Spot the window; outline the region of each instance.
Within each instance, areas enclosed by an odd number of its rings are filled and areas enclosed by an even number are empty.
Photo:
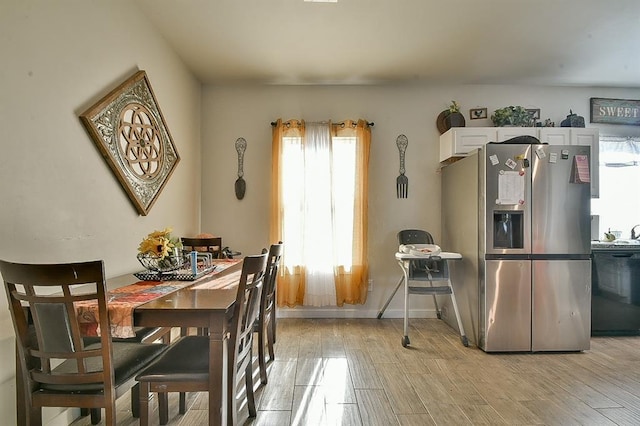
[[[283,138],[283,164],[284,226],[283,239],[287,241],[291,253],[286,259],[286,265],[304,264],[313,271],[332,273],[333,269],[332,253],[322,248],[336,246],[336,262],[350,270],[352,259],[353,236],[352,232],[354,215],[351,207],[354,197],[355,185],[348,185],[355,180],[355,138],[333,138],[331,151],[325,150],[304,155],[301,137]],[[302,244],[304,234],[314,242],[304,252]],[[336,239],[335,244],[330,241],[333,234]]]
[[[280,305],[340,306],[344,303],[362,303],[366,300],[367,264],[366,260],[367,226],[367,168],[370,136],[366,122],[347,122],[338,124],[291,122],[279,123],[281,130],[274,130],[274,180],[277,190],[273,198],[272,239],[283,240],[285,247],[282,272],[278,284],[278,300]]]
[[[631,228],[640,223],[640,197],[637,190],[640,185],[640,138],[630,138],[602,136],[600,140],[600,164],[599,168],[600,176],[600,198],[592,200],[592,214],[599,215],[599,238],[603,238],[603,233],[609,231],[621,231],[621,239],[629,239],[631,232]],[[637,227],[636,234],[640,231]]]

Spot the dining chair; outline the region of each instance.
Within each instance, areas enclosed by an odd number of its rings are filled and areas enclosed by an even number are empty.
[[[224,257],[222,251],[223,248],[222,243],[222,237],[205,237],[201,238],[197,237],[194,238],[190,237],[182,237],[181,242],[183,246],[183,251],[200,251],[212,253],[212,257],[215,259],[219,259]]]
[[[275,358],[274,353],[274,345],[276,337],[276,284],[279,266],[283,253],[284,247],[281,240],[276,244],[272,244],[269,249],[263,289],[261,299],[259,315],[253,330],[258,333],[258,356],[261,384],[267,384],[267,373],[265,357],[265,345],[268,349],[269,353],[269,358],[272,362]]]
[[[256,417],[256,410],[253,389],[252,364],[253,326],[259,314],[261,295],[267,262],[267,253],[244,258],[232,315],[229,326],[230,331],[228,368],[227,389],[228,412],[233,418],[232,424],[237,424],[236,395],[235,390],[244,376],[248,411],[250,417]],[[180,392],[179,412],[183,415],[186,411],[185,392],[202,392],[209,391],[209,362],[224,363],[223,359],[211,359],[209,355],[209,336],[183,336],[170,346],[168,350],[136,377],[140,385],[140,425],[145,426],[149,424],[149,392]],[[168,405],[165,398],[159,397],[159,406],[160,424],[166,424],[168,420]],[[208,409],[218,409],[216,406]]]
[[[220,259],[225,257],[223,254],[222,237],[180,237],[184,252],[197,251],[211,253],[213,259]],[[207,331],[203,328],[199,328],[195,331],[197,335],[205,335]],[[185,336],[189,334],[189,329],[182,327],[180,334],[181,336]],[[203,234],[207,236],[212,234]]]
[[[131,343],[155,343],[159,341],[165,345],[170,343],[171,339],[171,327],[134,327],[135,336],[127,338],[112,338],[112,341],[116,342]],[[81,408],[81,417],[91,414],[91,423],[95,425],[99,423],[101,419],[101,410],[93,408]],[[83,342],[86,346],[100,342],[100,337],[84,337]],[[33,328],[32,323],[29,327]]]
[[[132,393],[131,407],[134,417],[139,415],[135,375],[163,352],[168,346],[161,344],[146,344],[134,342],[112,342],[108,315],[103,261],[54,264],[30,264],[16,263],[0,260],[0,273],[3,279],[16,336],[19,377],[19,403],[26,405],[26,424],[37,425],[42,423],[42,407],[76,407],[92,409],[105,408],[105,425],[116,425],[116,399],[131,389]],[[74,303],[82,301],[96,301],[98,308],[97,319],[101,332],[100,341],[85,345],[81,331],[82,319],[76,315]]]

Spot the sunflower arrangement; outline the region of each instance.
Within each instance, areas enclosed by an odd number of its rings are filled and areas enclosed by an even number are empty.
[[[182,246],[180,239],[171,235],[172,228],[166,228],[161,231],[155,231],[147,235],[141,242],[138,248],[139,253],[137,257],[142,264],[148,269],[160,272],[164,272],[178,269],[184,262],[179,250]]]

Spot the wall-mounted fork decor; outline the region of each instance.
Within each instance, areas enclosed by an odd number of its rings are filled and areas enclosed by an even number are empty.
[[[399,151],[400,163],[399,175],[396,180],[397,198],[408,198],[408,179],[405,175],[405,155],[406,149],[408,145],[408,138],[402,134],[397,137],[396,142]]]
[[[243,163],[244,155],[247,145],[247,141],[243,138],[238,138],[235,143],[235,147],[238,155],[238,177],[235,183],[235,194],[238,200],[242,200],[244,197],[246,189],[246,183],[243,177]]]

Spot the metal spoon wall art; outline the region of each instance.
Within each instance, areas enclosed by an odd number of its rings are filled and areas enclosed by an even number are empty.
[[[408,138],[402,134],[397,137],[396,142],[399,152],[400,160],[400,164],[399,175],[396,180],[397,198],[408,198],[408,179],[405,175],[405,155],[406,149],[408,145]]]
[[[235,143],[235,147],[238,155],[238,177],[235,183],[235,194],[238,200],[243,200],[246,190],[246,183],[243,177],[243,163],[244,155],[247,145],[247,141],[243,138],[238,138]]]

